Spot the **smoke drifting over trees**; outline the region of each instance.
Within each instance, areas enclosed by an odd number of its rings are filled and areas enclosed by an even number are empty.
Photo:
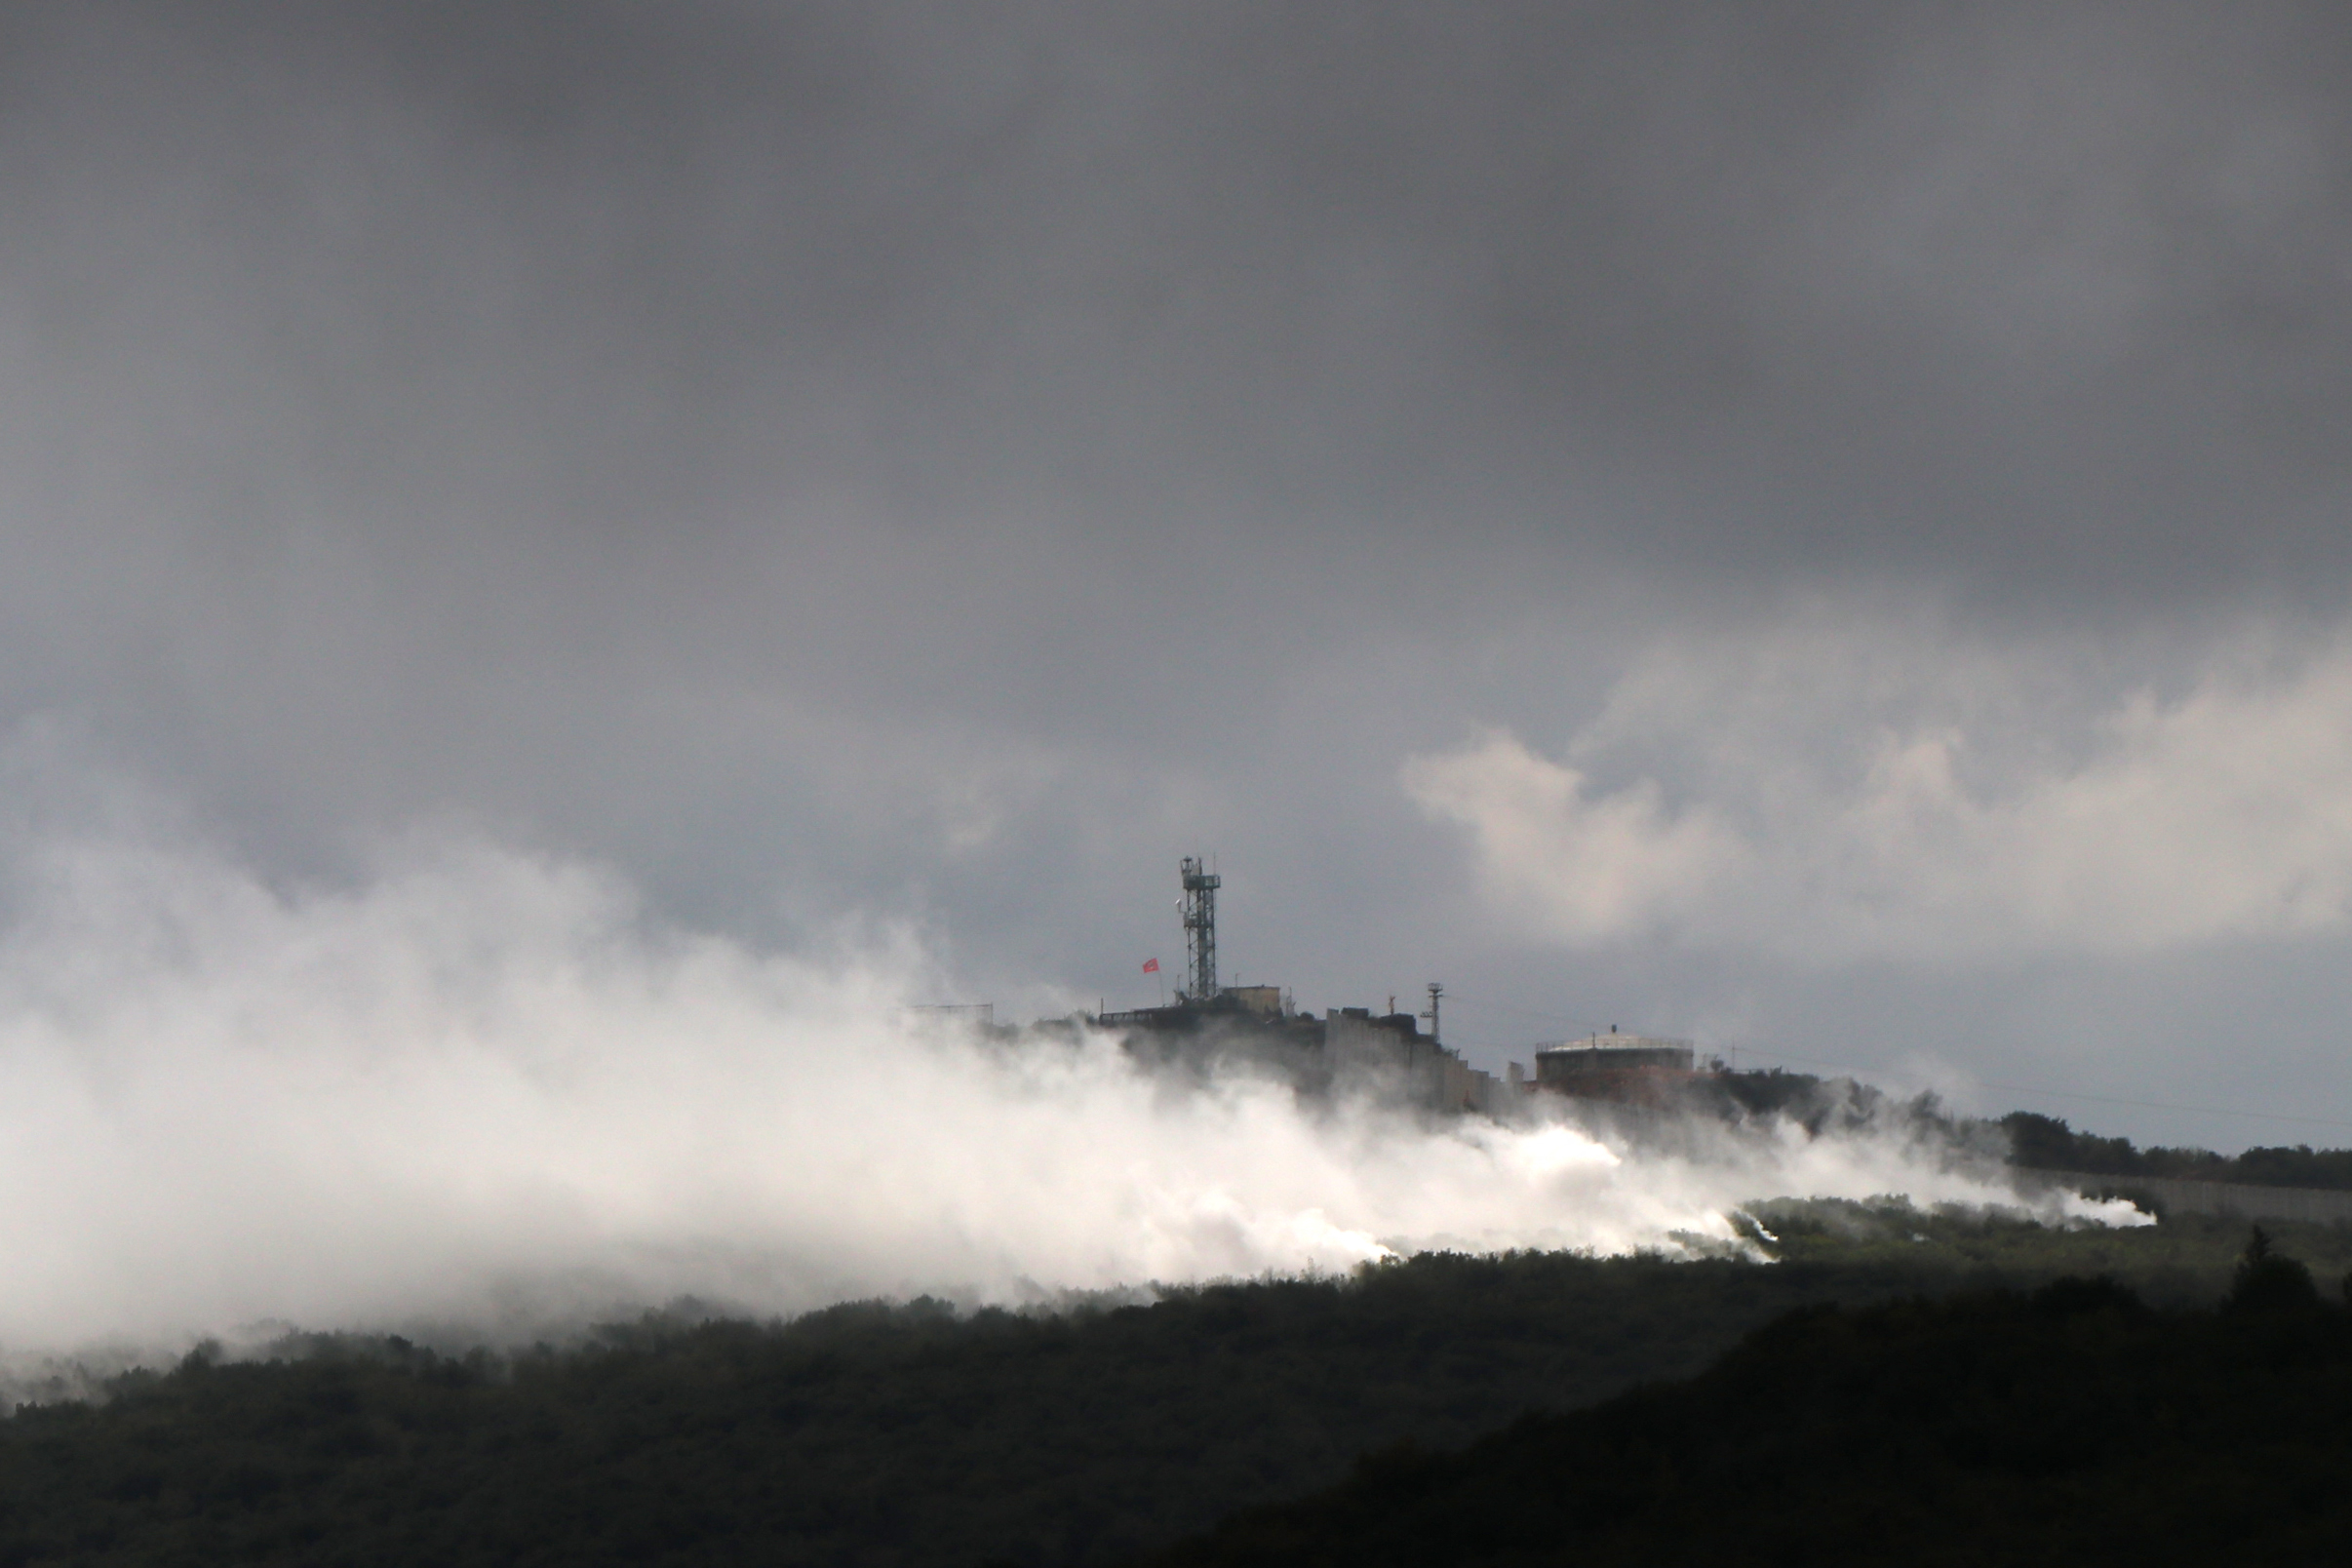
[[[688,1296],[764,1314],[874,1295],[1036,1305],[1078,1291],[1350,1267],[1423,1248],[1747,1251],[1735,1206],[1776,1194],[2016,1202],[1999,1171],[1890,1124],[1811,1139],[1793,1127],[1636,1157],[1563,1122],[1428,1119],[1368,1098],[1307,1102],[1274,1077],[1156,1078],[1108,1037],[1082,1032],[992,1045],[903,1012],[921,956],[907,948],[843,949],[823,962],[768,957],[652,921],[608,876],[495,850],[389,852],[377,879],[357,889],[278,891],[204,854],[104,842],[50,850],[21,873],[18,921],[0,963],[0,1177],[14,1195],[0,1231],[12,1267],[0,1350],[67,1351],[116,1338],[164,1347],[206,1332],[249,1340],[275,1322],[306,1327],[451,1325],[497,1339]],[[2051,1198],[2049,1212],[2136,1220],[2127,1205]]]

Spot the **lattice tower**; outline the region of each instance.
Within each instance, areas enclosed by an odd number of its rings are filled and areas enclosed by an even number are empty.
[[[1205,870],[1200,859],[1186,856],[1181,863],[1184,897],[1180,906],[1189,948],[1187,995],[1193,1001],[1206,1003],[1219,994],[1215,925],[1215,899],[1222,878]]]

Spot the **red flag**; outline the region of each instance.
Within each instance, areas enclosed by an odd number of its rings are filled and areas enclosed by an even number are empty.
[[[1158,960],[1155,958],[1146,960],[1142,965],[1143,973],[1156,973],[1159,972]]]

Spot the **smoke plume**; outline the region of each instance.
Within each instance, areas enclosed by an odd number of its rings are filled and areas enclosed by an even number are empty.
[[[844,954],[770,954],[652,921],[614,876],[465,839],[409,842],[350,885],[270,886],[227,855],[126,832],[30,838],[10,852],[0,967],[1,1350],[16,1353],[265,1329],[466,1323],[488,1333],[695,1296],[747,1311],[783,1312],[877,1293],[1021,1303],[1075,1290],[1346,1267],[1411,1248],[1577,1247],[1603,1251],[1738,1244],[1735,1204],[1775,1194],[2014,1201],[1996,1184],[1896,1138],[1762,1136],[1708,1156],[1634,1156],[1568,1123],[1426,1122],[1364,1100],[1310,1107],[1282,1085],[1238,1072],[1181,1087],[1143,1071],[1111,1039],[1085,1030],[1010,1041],[924,1024],[903,1005],[930,978],[912,940],[869,937]]]

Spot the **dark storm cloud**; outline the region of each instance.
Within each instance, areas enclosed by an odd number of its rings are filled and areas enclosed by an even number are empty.
[[[2346,380],[2344,25],[2331,9],[1812,7],[1046,7],[967,8],[506,6],[81,10],[14,29],[16,271],[41,277],[50,333],[185,342],[190,302],[234,342],[193,344],[208,375],[234,367],[273,422],[267,454],[404,495],[458,473],[528,488],[562,531],[525,546],[639,565],[688,538],[719,551],[754,496],[851,492],[862,528],[940,529],[1011,511],[1135,540],[1201,527],[1278,550],[1406,529],[1524,530],[1523,544],[1767,569],[1892,568],[2150,588],[2289,568],[2337,569]]]

